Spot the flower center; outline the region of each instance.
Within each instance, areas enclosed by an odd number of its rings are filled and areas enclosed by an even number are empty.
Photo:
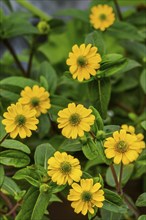
[[[102,20],[102,21],[106,20],[106,15],[105,14],[101,14],[100,16],[100,20]]]
[[[62,161],[61,166],[60,168],[62,172],[66,174],[70,173],[71,169],[71,164],[68,162],[63,162]]]
[[[121,153],[123,153],[127,151],[128,147],[127,143],[124,142],[126,141],[119,141],[116,146],[116,150]]]
[[[15,122],[19,124],[17,125],[24,125],[26,121],[26,119],[24,115],[17,115],[15,119]]]
[[[38,106],[40,101],[39,98],[35,97],[34,96],[31,100],[31,105],[34,107]]]
[[[87,63],[86,58],[83,56],[79,56],[77,60],[77,64],[82,67],[86,65]]]
[[[91,192],[87,191],[84,191],[81,196],[82,200],[85,202],[89,202],[91,200],[92,196]]]
[[[76,126],[80,123],[81,119],[79,114],[75,113],[71,115],[69,119],[70,124],[74,126]]]

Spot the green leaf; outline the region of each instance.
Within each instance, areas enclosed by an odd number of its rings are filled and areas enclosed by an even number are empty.
[[[78,140],[70,140],[66,139],[68,140],[63,141],[58,150],[63,151],[72,152],[81,151],[82,149],[82,145],[80,141]]]
[[[134,169],[134,165],[133,164],[129,164],[129,165],[124,166],[123,170],[122,181],[122,185],[125,185],[128,181],[130,178],[132,174]],[[115,183],[110,167],[107,169],[106,176],[106,181],[109,186],[115,187]],[[119,179],[120,173],[120,165],[114,165],[114,168],[118,179]]]
[[[140,26],[144,25],[145,27],[145,11],[138,11],[140,12],[133,13],[129,16],[128,16],[126,20],[130,23],[131,23],[139,27]]]
[[[43,76],[41,74],[40,79],[40,86],[46,88],[44,89],[48,91],[48,84],[47,79]]]
[[[111,160],[106,158],[104,151],[104,149],[103,142],[101,141],[96,141],[96,145],[98,153],[98,156],[99,160],[103,162],[104,163],[108,164],[108,166],[111,162]]]
[[[146,215],[142,215],[140,216],[139,216],[138,220],[146,220]]]
[[[141,207],[145,207],[146,205],[146,192],[142,194],[141,194],[136,201],[136,206]]]
[[[122,39],[127,39],[139,41],[145,40],[144,39],[139,33],[137,28],[131,24],[127,22],[116,21],[107,31],[107,33],[108,33],[115,37],[113,38]]]
[[[110,80],[107,78],[102,78],[93,81],[88,84],[89,86],[89,90],[90,96],[93,102],[93,106],[98,110],[102,118],[105,119],[107,115],[107,110],[110,98],[111,92],[111,87]]]
[[[1,146],[5,148],[19,150],[28,154],[30,154],[30,150],[27,145],[26,145],[21,142],[16,140],[7,139],[3,141],[1,145]]]
[[[25,196],[24,195],[23,206],[22,204],[21,209],[20,211],[16,217],[16,219],[14,220],[26,220],[31,219],[32,212],[35,205],[37,199],[39,195],[39,189],[35,187],[30,187]]]
[[[56,121],[58,117],[58,115],[57,115],[59,111],[68,106],[69,103],[71,102],[70,99],[64,98],[66,97],[61,97],[61,99],[59,95],[53,95],[50,97],[51,103],[51,108],[49,109],[49,113],[52,121]]]
[[[0,141],[5,137],[6,133],[4,125],[2,123],[3,118],[0,116]]]
[[[29,164],[30,162],[30,160],[28,156],[24,153],[17,150],[6,150],[1,152],[0,153],[0,163],[8,166],[12,166],[16,167],[20,168],[18,167],[23,167]]]
[[[38,134],[40,138],[44,138],[48,133],[49,135],[49,131],[51,127],[51,123],[49,118],[47,114],[42,114],[39,118],[38,130]]]
[[[102,208],[109,211],[116,213],[126,213],[127,211],[127,209],[125,205],[124,205],[122,200],[120,196],[113,192],[109,190],[105,189],[104,188],[105,195],[104,193],[105,199],[105,200],[103,204],[103,207]]]
[[[0,36],[3,39],[7,39],[18,36],[34,34],[38,34],[39,33],[36,27],[35,27],[25,18],[29,16],[21,16],[21,14],[16,12],[17,13],[12,13],[8,16],[6,16],[1,25]],[[24,27],[28,26],[27,27],[27,28]],[[23,12],[22,14],[24,14]]]
[[[52,193],[50,200],[49,201],[50,203],[55,202],[62,202],[62,201],[57,195],[53,194]]]
[[[142,60],[143,61],[144,61],[146,48],[146,45],[135,41],[125,40],[127,41],[122,41],[122,45],[126,48],[127,51],[133,54],[134,54],[135,57]]]
[[[45,212],[49,203],[51,196],[51,192],[41,192],[38,197],[37,199],[34,207],[33,210],[31,217],[31,220],[36,220],[36,219],[40,220],[42,219]]]
[[[46,143],[42,144],[38,146],[37,146],[34,156],[35,164],[44,167],[44,169],[47,169],[47,162],[50,157],[55,153],[55,149],[49,144],[47,143],[45,144]]]
[[[4,172],[4,168],[1,164],[0,167],[0,189],[3,183],[5,174]]]
[[[98,157],[98,152],[97,147],[93,141],[92,139],[88,139],[86,145],[85,143],[82,147],[82,150],[87,159],[92,160]]]
[[[92,109],[92,113],[95,117],[95,121],[94,124],[96,124],[98,129],[100,130],[104,130],[103,129],[104,126],[103,121],[98,111],[92,106],[90,106],[91,111]]]
[[[33,87],[31,86],[36,85],[38,85],[38,82],[34,81],[34,80],[23,77],[17,77],[13,76],[15,77],[10,77],[4,78],[2,81],[1,79],[0,86],[6,86],[4,87],[8,86],[6,87],[12,86],[16,86],[22,88],[26,87],[27,86]]]
[[[145,94],[146,94],[146,69],[144,69],[141,74],[140,79],[140,84]]]
[[[12,178],[5,176],[4,179],[2,186],[1,185],[1,190],[13,196],[14,197],[21,192],[20,188],[19,187],[15,182],[16,181],[12,180]]]
[[[14,103],[17,102],[20,97],[21,96],[13,92],[8,91],[4,89],[0,89],[0,95],[1,97]]]
[[[39,73],[40,75],[45,77],[48,83],[48,91],[52,93],[50,94],[54,93],[57,86],[57,75],[55,70],[51,65],[49,62],[45,61],[43,63],[42,62],[40,66]]]
[[[85,44],[91,44],[96,47],[98,48],[99,55],[100,54],[102,55],[105,54],[105,44],[103,40],[101,32],[95,31],[93,32],[88,34],[85,39]]]
[[[23,179],[30,183],[32,185],[36,187],[39,187],[40,186],[40,182],[41,180],[39,172],[38,173],[36,167],[30,166],[28,167],[17,171],[13,177],[14,179],[19,180],[23,180]]]
[[[145,131],[146,129],[146,120],[145,120],[141,122],[141,125]]]
[[[101,63],[101,67],[100,70],[97,71],[97,75],[101,77],[108,77],[118,73],[122,73],[126,71],[125,70],[128,64],[128,62],[122,55],[118,54],[108,54],[104,56],[103,55],[103,59]]]
[[[124,220],[123,217],[123,215],[118,213],[116,213],[103,209],[101,209],[101,214],[102,220]]]

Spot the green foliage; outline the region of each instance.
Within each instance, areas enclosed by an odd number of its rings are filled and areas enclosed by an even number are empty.
[[[143,149],[138,158],[133,162],[127,165],[113,164],[113,160],[106,157],[104,144],[107,138],[113,136],[113,132],[120,130],[122,124],[135,126],[135,134],[141,133],[145,136],[146,126],[145,104],[146,86],[146,73],[145,68],[146,56],[145,35],[146,31],[145,6],[145,0],[116,0],[92,0],[84,10],[72,8],[60,10],[50,15],[36,7],[35,0],[33,4],[26,0],[16,0],[15,3],[19,5],[20,11],[14,10],[11,0],[2,0],[2,9],[0,9],[0,43],[5,47],[1,54],[0,67],[1,71],[0,82],[0,220],[43,220],[52,219],[51,203],[62,202],[62,212],[71,213],[66,202],[71,186],[67,184],[59,185],[52,181],[56,178],[63,178],[62,159],[57,157],[56,161],[52,158],[52,164],[56,167],[54,179],[48,175],[48,159],[52,157],[56,151],[65,152],[80,161],[83,179],[93,179],[94,184],[100,183],[104,193],[105,199],[101,208],[94,207],[94,213],[87,213],[86,217],[90,220],[146,220],[146,216],[143,212],[146,202],[146,193],[137,189],[145,190],[146,176],[146,149]],[[26,86],[32,87],[35,85],[42,87],[49,93],[51,108],[47,109],[47,113],[42,113],[38,118],[39,122],[36,129],[31,136],[23,139],[17,136],[14,140],[5,129],[11,130],[18,123],[15,112],[11,112],[9,128],[5,127],[1,122],[6,116],[5,112],[10,111],[9,106],[18,102],[22,91]],[[87,80],[80,82],[72,77],[69,65],[65,62],[71,55],[72,48],[75,44],[79,46],[83,44],[90,44],[98,49],[97,53],[101,56],[100,68],[96,70],[96,75],[92,76]],[[94,124],[88,127],[84,121],[88,121],[88,116],[84,117],[82,111],[80,117],[81,122],[78,126],[78,133],[85,126],[84,136],[73,139],[65,138],[63,129],[58,126],[58,112],[68,107],[69,103],[81,104],[88,109],[92,110],[91,114],[95,116]],[[94,29],[89,20],[91,7],[100,4],[106,4],[112,7],[115,14],[115,22],[104,31]],[[63,115],[64,125],[69,130],[74,131],[75,127],[69,125],[71,120],[69,114],[74,110],[70,109]],[[49,33],[43,34],[38,31],[38,24],[42,20],[49,26]],[[96,61],[92,59],[90,52],[90,58],[86,64],[90,69],[90,63],[96,65]],[[25,43],[22,48],[18,48],[17,37]],[[39,105],[45,108],[42,100],[46,99],[45,94],[39,101]],[[134,157],[134,149],[126,157]],[[31,118],[24,123],[31,127]],[[142,146],[145,137],[138,144]],[[69,218],[76,219],[76,213]],[[79,58],[77,52],[73,59]],[[31,94],[27,94],[27,98],[32,98]],[[77,175],[72,172],[67,176]],[[81,51],[84,56],[87,51]],[[21,115],[21,110],[16,113]],[[75,67],[76,61],[72,63]]]
[[[47,144],[42,144],[38,146],[37,146],[34,156],[35,163],[36,165],[40,165],[46,169],[47,167],[47,162],[50,157],[54,154],[55,150],[50,144],[46,143]]]
[[[113,212],[118,213],[126,213],[127,211],[127,209],[122,200],[120,196],[119,196],[115,193],[109,190],[105,189],[104,188],[105,194],[105,196],[106,200],[104,202],[103,209]]]
[[[5,165],[17,167],[20,168],[18,167],[23,167],[29,164],[30,162],[30,160],[28,156],[24,153],[17,150],[6,150],[2,152],[0,152],[0,163]]]
[[[144,193],[140,195],[136,201],[136,206],[143,207],[141,206],[146,206],[146,193]]]
[[[122,180],[122,185],[125,185],[127,183],[130,178],[132,174],[134,169],[134,165],[132,164],[128,164],[130,165],[125,166],[123,171]],[[106,174],[106,181],[109,186],[115,187],[115,182],[113,178],[112,173],[110,168],[108,168]],[[118,165],[114,165],[115,170],[118,178],[119,180],[120,170],[120,166]]]

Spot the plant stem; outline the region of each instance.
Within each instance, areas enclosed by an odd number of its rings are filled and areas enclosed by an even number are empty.
[[[93,139],[97,139],[96,138],[95,134],[91,131],[89,132],[90,134],[93,138]]]
[[[120,20],[122,21],[123,19],[121,11],[117,0],[114,0],[114,2],[117,12],[119,19]]]
[[[120,170],[120,174],[118,187],[118,191],[121,196],[122,194],[122,180],[123,168],[123,164],[121,162]]]
[[[119,183],[117,177],[113,164],[110,165],[110,166],[114,180],[116,185],[116,189],[119,194],[118,190],[119,188]]]
[[[36,40],[34,35],[34,39],[33,39],[31,48],[30,53],[28,64],[26,75],[28,77],[30,75],[31,71],[32,64],[34,52],[35,52],[35,46]]]
[[[42,11],[38,8],[33,5],[35,4],[32,4],[26,0],[16,0],[16,2],[33,13],[35,15],[41,18],[42,19],[46,20],[47,21],[51,20],[53,18],[51,16]]]
[[[126,203],[129,208],[133,213],[136,217],[137,220],[139,216],[139,212],[137,210],[130,201],[124,193],[123,197]]]
[[[21,71],[24,76],[26,76],[25,70],[24,69],[16,54],[13,48],[7,39],[4,39],[3,42],[8,49],[12,55],[14,59],[16,64],[17,64],[18,67]]]
[[[7,205],[10,210],[14,207],[13,206],[10,200],[6,195],[1,192],[0,191],[0,195]],[[15,209],[12,214],[15,218],[16,214]]]
[[[2,139],[0,142],[0,145],[9,135],[9,133],[7,133]]]
[[[5,215],[7,216],[12,215],[15,211],[15,210],[21,205],[17,202],[15,206],[7,213]]]

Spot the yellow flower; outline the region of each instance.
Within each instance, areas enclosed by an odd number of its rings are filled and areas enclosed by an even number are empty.
[[[95,29],[101,29],[99,30],[103,31],[114,23],[115,19],[115,14],[113,12],[113,8],[107,5],[96,5],[98,6],[93,6],[91,9],[90,19],[90,23],[92,24]]]
[[[90,126],[94,124],[95,116],[91,114],[92,110],[91,109],[87,109],[82,105],[80,104],[76,106],[75,103],[72,103],[68,104],[68,108],[61,110],[58,112],[59,119],[58,117],[57,122],[59,122],[58,128],[63,128],[62,131],[62,135],[63,135],[68,138],[76,139],[78,135],[80,137],[84,136],[84,131],[89,132],[90,130]]]
[[[72,201],[71,205],[76,213],[80,213],[80,212],[84,215],[86,215],[88,211],[92,214],[94,214],[94,207],[102,208],[103,204],[104,199],[105,201],[104,192],[101,188],[101,184],[99,183],[97,183],[93,184],[93,179],[81,179],[80,181],[80,185],[76,183],[73,183],[72,186],[73,189],[70,189],[70,192],[67,198],[70,201]]]
[[[142,149],[145,148],[145,144],[143,140],[144,139],[144,135],[142,133],[136,134],[135,132],[135,128],[133,126],[129,125],[129,126],[125,124],[120,127],[126,131],[126,132],[132,134],[130,135],[134,135],[137,139],[137,152],[140,153],[141,153]]]
[[[45,21],[40,21],[37,26],[38,29],[41,34],[46,34],[50,31],[50,27],[48,23]]]
[[[74,156],[69,155],[65,152],[61,153],[58,151],[56,152],[55,152],[54,156],[49,159],[48,162],[48,174],[51,178],[53,182],[55,182],[59,185],[63,185],[67,183],[67,181],[70,186],[74,180],[75,181],[78,182],[80,179],[82,175],[81,167],[78,159],[73,157]]]
[[[113,137],[108,137],[105,142],[104,144],[106,157],[109,158],[113,158],[113,160],[115,164],[119,164],[121,162],[124,164],[128,164],[131,162],[135,161],[139,155],[139,154],[141,151],[145,146],[144,142],[140,141],[142,142],[137,141],[137,137],[128,133],[126,133],[126,130],[122,129],[120,131],[116,131],[113,133]]]
[[[126,125],[128,124],[124,124],[120,127],[125,130],[127,130],[125,131],[131,134],[135,134],[135,128],[133,126],[129,125],[131,126]]]
[[[38,119],[36,119],[35,114],[36,116],[36,111],[34,110],[29,110],[31,109],[27,106],[24,106],[19,103],[15,103],[17,104],[10,104],[12,105],[8,107],[7,112],[5,112],[3,116],[4,116],[5,119],[2,120],[2,122],[5,126],[6,125],[5,129],[7,133],[10,133],[10,137],[13,138],[15,138],[19,133],[20,138],[23,138],[30,137],[32,134],[31,130],[36,130],[37,128],[36,124],[38,124]]]
[[[69,70],[72,75],[73,79],[76,79],[76,77],[79,81],[83,81],[84,79],[89,80],[91,75],[95,76],[96,74],[96,70],[100,68],[101,57],[99,53],[97,53],[98,49],[97,47],[90,45],[92,44],[84,45],[86,44],[81,44],[79,48],[76,44],[72,48],[72,52],[69,53],[69,57],[66,62],[66,64],[70,66]]]
[[[21,92],[21,98],[19,100],[20,103],[24,105],[28,105],[30,108],[31,109],[35,109],[36,111],[36,117],[40,116],[41,113],[45,114],[46,112],[47,114],[47,110],[50,109],[51,106],[49,96],[51,95],[42,87],[37,86],[39,85],[34,85],[33,88],[31,88],[27,86]]]

